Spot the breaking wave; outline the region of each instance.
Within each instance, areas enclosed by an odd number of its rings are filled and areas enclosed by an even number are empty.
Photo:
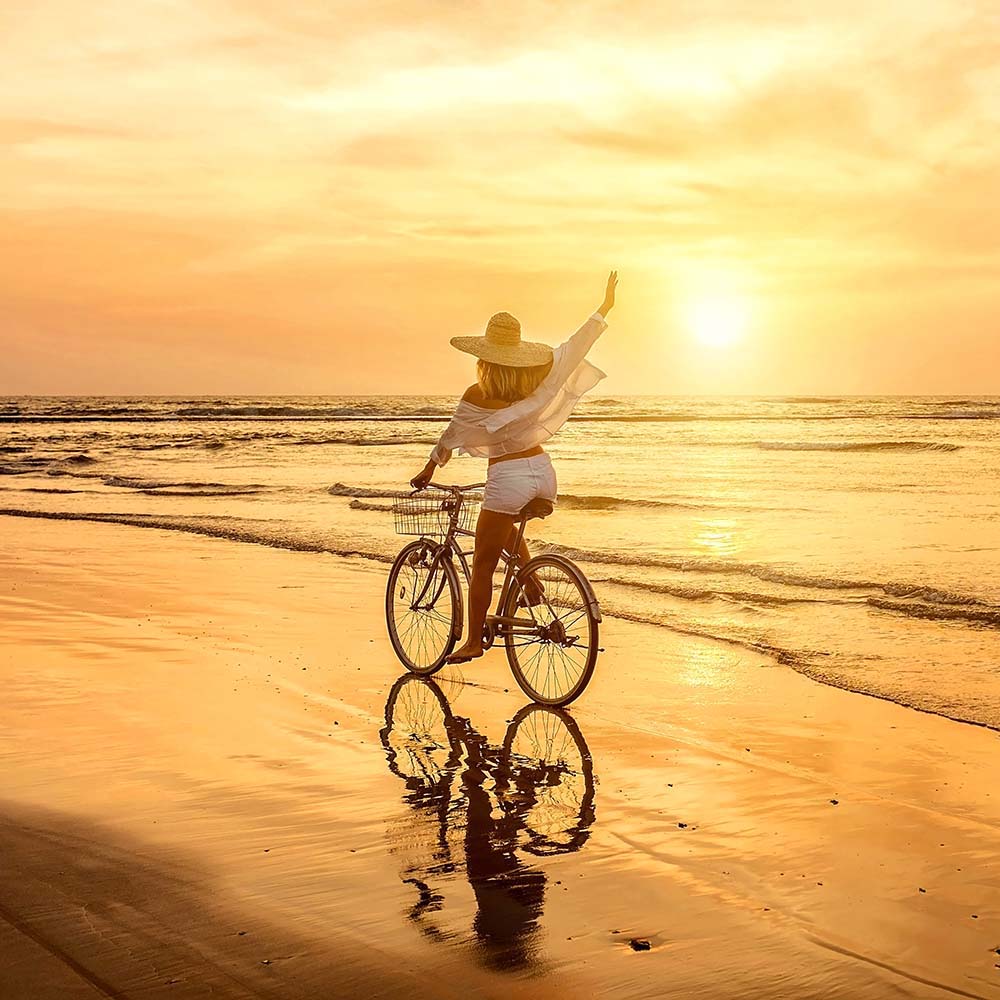
[[[558,508],[566,510],[600,511],[638,509],[653,510],[657,509],[696,510],[718,510],[724,505],[621,497],[598,495],[576,495],[559,493]],[[397,499],[409,497],[412,491],[407,491],[362,487],[336,482],[326,490],[330,495],[360,499]],[[352,509],[387,510],[391,508],[372,505],[362,507],[351,503]],[[726,509],[743,509],[729,506],[725,504]]]
[[[860,453],[905,452],[952,452],[961,450],[962,446],[950,443],[904,440],[906,441],[838,442],[801,442],[763,441],[755,442],[755,447],[769,451],[806,451]]]
[[[854,580],[812,575],[781,569],[768,564],[718,560],[653,557],[571,547],[552,542],[544,542],[544,551],[562,554],[577,561],[616,566],[657,568],[689,573],[723,576],[747,576],[771,583],[814,590],[856,592],[859,598],[866,592],[877,591],[888,597],[959,607],[980,608],[1000,611],[997,606],[973,596],[930,586],[890,581]]]

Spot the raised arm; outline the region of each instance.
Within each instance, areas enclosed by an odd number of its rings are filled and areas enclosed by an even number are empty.
[[[580,365],[596,341],[607,327],[605,318],[615,304],[615,294],[618,281],[617,270],[609,273],[604,300],[601,305],[573,335],[557,349],[556,361],[551,376],[557,381],[562,381]]]

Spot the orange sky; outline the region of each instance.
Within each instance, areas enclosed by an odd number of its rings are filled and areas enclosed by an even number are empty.
[[[528,335],[556,343],[599,304],[608,268],[621,271],[620,305],[594,359],[609,372],[606,392],[1000,393],[1000,7],[959,0],[792,2],[371,2],[236,0],[52,0],[8,7],[0,17],[0,254],[0,393],[222,393],[455,392],[470,381],[470,362],[446,345],[451,334],[477,332],[498,308],[518,314]],[[690,317],[719,302],[742,312],[742,335],[732,344],[711,343]]]

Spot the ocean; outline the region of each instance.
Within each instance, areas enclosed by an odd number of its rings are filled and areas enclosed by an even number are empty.
[[[578,561],[591,578],[607,618],[633,619],[767,653],[778,669],[795,670],[821,682],[966,722],[1000,728],[1000,397],[739,397],[591,397],[549,445],[560,483],[559,506],[552,518],[528,526],[532,549],[562,551]],[[388,562],[404,541],[394,534],[391,504],[423,464],[455,402],[443,397],[279,397],[208,398],[0,398],[0,514],[106,521],[215,536],[221,539]],[[441,483],[483,480],[485,462],[458,456],[436,476]],[[397,675],[397,664],[386,664],[387,682]]]

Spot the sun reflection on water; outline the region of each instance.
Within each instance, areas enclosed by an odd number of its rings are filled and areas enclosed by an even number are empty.
[[[697,522],[691,540],[692,547],[701,552],[715,557],[732,556],[740,549],[737,520],[727,518],[707,518]]]

